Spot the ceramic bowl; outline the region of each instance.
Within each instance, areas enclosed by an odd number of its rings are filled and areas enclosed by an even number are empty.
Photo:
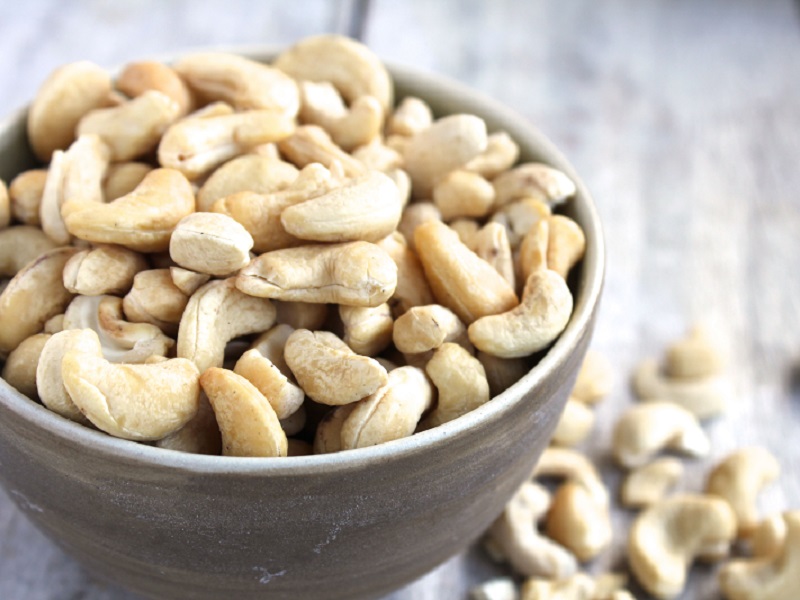
[[[150,597],[184,599],[375,599],[414,580],[466,547],[481,535],[532,468],[551,436],[589,342],[601,292],[604,269],[604,249],[600,224],[592,200],[577,174],[552,144],[523,118],[461,84],[407,68],[390,66],[398,98],[411,94],[425,98],[439,115],[466,111],[484,117],[490,130],[507,130],[520,145],[523,160],[540,160],[561,169],[577,181],[578,193],[565,209],[586,231],[586,256],[571,278],[576,303],[567,328],[539,363],[521,380],[477,410],[435,429],[379,446],[328,455],[274,459],[215,457],[184,454],[118,439],[61,418],[0,381],[0,477],[10,497],[45,534],[97,576]],[[25,139],[24,110],[0,124],[0,177],[6,179],[35,164]],[[265,49],[243,53],[262,60],[272,57]]]

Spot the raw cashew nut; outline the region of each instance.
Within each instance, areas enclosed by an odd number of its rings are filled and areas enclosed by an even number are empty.
[[[355,353],[367,356],[374,356],[380,353],[391,343],[394,323],[390,306],[385,303],[375,307],[365,307],[339,306],[339,315],[344,327],[344,341]]]
[[[62,370],[64,384],[71,399],[84,415],[98,428],[116,437],[140,441],[160,439],[180,429],[194,417],[198,410],[200,390],[198,369],[190,361],[179,358],[148,364],[112,364],[98,354],[77,350],[68,350],[62,359]]]
[[[585,234],[579,225],[568,217],[561,215],[553,215],[548,219],[549,225],[547,256],[547,267],[565,278],[574,265],[583,258],[586,246]]]
[[[780,474],[780,465],[772,453],[761,447],[749,447],[735,451],[714,467],[708,476],[705,489],[706,493],[720,496],[729,502],[737,518],[738,530],[737,537],[749,537],[758,524],[757,496],[766,485],[777,479]]]
[[[634,371],[633,380],[633,387],[636,394],[641,400],[648,401],[655,400],[672,402],[688,410],[701,419],[712,417],[726,411],[727,399],[733,395],[733,391],[730,380],[721,375],[709,377],[685,379],[669,378],[662,373],[657,360],[649,358],[641,361]]]
[[[197,414],[187,424],[177,431],[155,442],[155,447],[191,453],[218,456],[222,453],[222,446],[221,433],[212,407],[205,393],[201,392]]]
[[[691,329],[686,337],[670,344],[665,353],[664,372],[668,377],[683,379],[710,377],[718,374],[722,371],[723,363],[723,358],[720,351],[713,342],[707,329],[702,326],[696,326]]]
[[[388,119],[386,129],[388,135],[412,136],[430,127],[433,122],[433,117],[432,110],[425,101],[419,98],[411,96],[406,96],[398,105]]]
[[[552,477],[574,481],[588,490],[595,503],[602,506],[607,506],[609,502],[608,492],[592,462],[583,454],[572,449],[555,447],[549,447],[544,450],[534,471],[532,476],[546,478]]]
[[[115,243],[141,252],[159,252],[167,249],[172,232],[179,221],[195,209],[194,193],[191,186],[184,176],[172,169],[155,169],[149,173],[134,191],[108,204],[84,203],[67,203],[61,209],[67,229],[75,237],[95,243]]]
[[[72,248],[56,248],[40,255],[17,273],[0,295],[0,356],[6,355],[13,350],[24,340],[32,335],[41,331],[44,324],[50,317],[62,313],[73,296],[63,285],[62,273],[65,264],[78,249]]]
[[[735,515],[725,500],[712,496],[690,495],[672,496],[655,504],[638,515],[630,530],[628,545],[630,567],[637,579],[646,590],[660,600],[674,598],[684,590],[688,568],[696,557],[711,561],[727,555],[729,543],[735,538],[736,524]]]
[[[177,344],[177,356],[192,360],[203,373],[210,367],[220,367],[223,363],[226,343],[242,335],[266,331],[274,324],[276,313],[274,306],[267,300],[250,296],[239,291],[234,284],[234,278],[223,280],[213,280],[199,288],[191,297],[180,321]]]
[[[481,258],[493,267],[508,283],[514,290],[515,286],[515,270],[511,248],[508,238],[506,228],[497,223],[490,222],[475,233],[472,239],[472,250]]]
[[[435,300],[431,291],[420,262],[415,252],[410,248],[402,234],[397,231],[388,236],[376,244],[389,255],[395,263],[397,268],[397,286],[389,302],[395,316],[399,316],[413,307],[433,304]]]
[[[591,491],[575,481],[567,481],[560,486],[553,497],[546,521],[545,530],[548,536],[574,553],[580,562],[591,560],[610,545],[612,538],[612,529],[608,504],[599,503],[592,495]]]
[[[261,255],[240,271],[236,279],[236,286],[246,294],[280,300],[319,303],[333,303],[354,306],[379,306],[390,298],[397,285],[397,267],[390,257],[374,244],[360,241],[329,245],[312,245],[273,251]]]
[[[471,347],[466,337],[466,328],[455,313],[440,305],[433,304],[429,305],[413,307],[399,317],[395,323],[393,335],[394,344],[399,351],[405,354],[417,354],[431,351],[436,349],[446,342],[454,342]]]
[[[607,358],[595,350],[589,349],[585,355],[574,386],[571,392],[572,397],[585,403],[595,404],[610,393],[613,381],[612,367]]]
[[[525,237],[536,224],[545,219],[549,220],[551,216],[551,209],[546,203],[538,199],[525,197],[504,206],[492,216],[491,221],[499,223],[506,227],[512,249],[517,249]]]
[[[642,508],[653,504],[663,499],[667,492],[682,477],[684,469],[681,461],[672,457],[660,457],[651,462],[630,471],[626,476],[621,487],[621,501],[624,506],[631,508]]]
[[[442,344],[434,353],[432,358],[426,363],[425,370],[438,391],[438,404],[425,421],[425,427],[433,427],[448,422],[473,410],[486,403],[490,397],[488,381],[482,364],[468,351],[458,344],[448,342]]]
[[[338,91],[330,82],[301,81],[299,84],[302,101],[300,117],[304,122],[321,126],[330,134],[334,142],[346,151],[351,151],[355,148],[368,143],[377,138],[383,124],[383,108],[377,99],[368,95],[361,95],[347,109]]]
[[[180,266],[193,271],[218,276],[223,276],[237,271],[249,263],[253,239],[243,226],[227,215],[216,213],[199,212],[188,215],[179,221],[174,230],[170,239],[169,249],[171,258]]]
[[[494,203],[494,187],[479,174],[464,169],[456,169],[447,174],[435,183],[432,193],[433,201],[441,213],[443,220],[448,221],[461,217],[468,217],[481,218],[488,214]]]
[[[313,446],[314,454],[323,454],[342,451],[341,432],[342,426],[345,420],[355,408],[356,403],[336,407],[325,415],[318,425],[315,434]]]
[[[128,161],[129,162],[115,163],[108,166],[102,190],[103,195],[106,202],[111,202],[132,192],[142,181],[147,174],[154,169],[150,164],[140,162]]]
[[[147,262],[142,255],[126,248],[110,245],[99,245],[93,248],[82,250],[73,256],[65,265],[63,275],[63,282],[66,289],[73,293],[89,296],[109,294],[113,295],[126,293],[133,283],[135,275],[147,268]]]
[[[174,285],[186,296],[190,296],[210,279],[209,275],[202,273],[198,273],[179,267],[171,266],[169,269],[171,278]]]
[[[518,299],[513,289],[494,268],[480,258],[460,241],[457,234],[439,221],[429,221],[417,227],[414,234],[416,247],[431,289],[439,303],[453,310],[465,324],[473,323],[476,319],[509,311],[518,305]]]
[[[324,129],[315,125],[298,126],[292,134],[279,140],[279,149],[282,155],[299,167],[303,168],[313,163],[318,163],[332,170],[336,162],[347,177],[355,177],[366,172],[366,168],[363,163],[346,152],[335,143]]]
[[[40,226],[39,209],[47,177],[47,169],[31,169],[18,174],[10,183],[8,190],[10,199],[12,216],[21,223],[34,226]]]
[[[368,143],[355,148],[352,152],[352,156],[358,160],[369,170],[382,171],[391,177],[401,191],[401,196],[404,205],[409,201],[411,181],[407,174],[402,168],[404,161],[400,153],[386,145],[382,139],[378,136]]]
[[[416,367],[406,366],[392,370],[383,385],[370,395],[357,402],[342,424],[340,436],[343,450],[367,447],[407,437],[413,434],[422,415],[431,405],[433,397],[433,390],[424,373]]]
[[[330,81],[350,105],[365,94],[377,98],[385,114],[390,110],[393,102],[393,86],[391,77],[379,57],[365,45],[341,35],[326,34],[308,37],[295,44],[280,54],[274,62],[274,66],[297,80],[307,80],[316,82]]]
[[[205,371],[199,380],[213,408],[222,437],[222,451],[224,456],[243,456],[278,457],[287,455],[287,439],[274,410],[268,401],[255,386],[242,376],[225,369],[211,367]]]
[[[522,296],[521,303],[507,312],[482,317],[470,325],[468,331],[470,341],[480,350],[504,358],[513,358],[526,356],[543,349],[553,342],[565,328],[572,314],[573,302],[572,295],[563,278],[548,269],[532,273],[527,280]]]
[[[584,573],[576,573],[568,578],[557,580],[530,578],[523,583],[521,590],[520,600],[594,600],[595,584],[591,577]]]
[[[470,600],[519,600],[519,595],[516,584],[510,577],[497,577],[472,587],[469,593]]]
[[[341,405],[353,403],[373,393],[387,382],[387,371],[374,359],[356,354],[344,342],[331,332],[321,331],[315,332],[301,329],[293,332],[287,340],[284,350],[284,359],[301,387],[312,400],[327,405]]]
[[[786,522],[782,513],[776,513],[762,520],[753,530],[748,540],[749,542],[751,555],[755,558],[771,557],[780,552],[784,545],[787,531]]]
[[[513,166],[519,157],[519,147],[507,132],[497,132],[489,135],[487,139],[487,147],[483,152],[464,165],[464,169],[478,173],[487,179],[493,179]]]
[[[190,91],[184,80],[170,67],[162,63],[154,61],[137,61],[126,65],[115,81],[116,88],[123,93],[130,97],[137,97],[150,90],[159,91],[171,99],[178,107],[180,116],[187,114],[193,108],[194,102]]]
[[[658,401],[634,406],[628,409],[616,423],[613,433],[613,454],[618,464],[626,468],[635,468],[645,464],[661,450],[670,449],[697,457],[706,455],[710,449],[710,442],[695,416],[684,408],[670,402]]]
[[[68,351],[75,350],[93,355],[100,355],[102,351],[100,340],[95,332],[90,329],[70,329],[52,335],[43,347],[36,370],[36,387],[39,393],[39,398],[46,407],[64,417],[79,423],[88,424],[87,419],[71,399],[65,386],[62,370],[62,359]]]
[[[29,398],[36,399],[38,395],[36,381],[36,372],[42,350],[51,336],[49,333],[39,333],[31,336],[19,344],[8,356],[2,370],[2,378],[10,385]]]
[[[134,277],[132,287],[123,299],[123,310],[129,321],[140,323],[149,323],[158,327],[167,334],[173,336],[178,334],[178,326],[188,302],[190,294],[186,294],[174,285],[169,269],[153,269],[139,272]]]
[[[26,225],[19,225],[0,230],[0,277],[13,277],[30,262],[45,252],[53,249],[57,246],[48,236],[37,227]]]
[[[796,597],[800,584],[800,510],[783,513],[782,518],[785,524],[785,539],[780,550],[771,555],[751,560],[734,560],[723,566],[719,573],[719,581],[724,597],[728,600],[786,600]]]
[[[550,496],[545,488],[535,483],[524,482],[505,507],[503,512],[491,526],[488,532],[489,538],[498,548],[500,552],[508,561],[515,572],[527,577],[535,576],[562,579],[569,577],[577,571],[577,562],[574,556],[562,546],[540,534],[536,526],[537,522],[544,517],[550,506]]]
[[[567,401],[565,407],[552,438],[551,443],[561,446],[574,446],[579,444],[591,433],[595,420],[595,416],[593,410],[585,404],[571,397]]]
[[[549,268],[548,267],[547,255],[549,242],[549,219],[541,219],[531,227],[529,231],[525,234],[519,246],[518,262],[521,274],[526,280],[535,271]]]
[[[552,167],[539,163],[525,163],[498,175],[493,181],[496,198],[495,202],[497,207],[501,207],[513,201],[523,198],[532,198],[545,202],[551,206],[564,202],[576,193],[576,187],[570,178],[560,171]]]
[[[28,138],[37,157],[44,162],[49,162],[54,151],[66,149],[74,140],[76,127],[83,116],[91,110],[107,105],[112,86],[111,78],[105,70],[86,60],[65,65],[54,71],[41,86],[29,110],[27,124]]]
[[[246,379],[256,387],[268,401],[274,410],[278,419],[286,419],[296,412],[302,404],[305,398],[304,391],[288,379],[272,361],[257,349],[252,349],[245,352],[236,363],[233,371]]]

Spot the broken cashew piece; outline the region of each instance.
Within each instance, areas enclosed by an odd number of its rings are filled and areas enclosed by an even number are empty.
[[[736,517],[727,502],[714,496],[690,495],[679,495],[657,502],[639,514],[630,529],[628,547],[630,566],[639,583],[651,594],[660,600],[674,598],[684,590],[688,568],[697,557],[706,560],[717,560],[727,555],[729,546],[736,534]]]
[[[670,488],[674,486],[683,474],[683,465],[681,461],[672,457],[659,457],[651,462],[630,471],[626,476],[621,487],[621,503],[625,506],[631,508],[640,508],[649,506],[663,499]]]

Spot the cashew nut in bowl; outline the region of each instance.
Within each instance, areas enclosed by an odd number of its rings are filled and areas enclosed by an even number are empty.
[[[214,411],[205,393],[201,393],[197,413],[188,423],[174,433],[170,434],[154,443],[156,447],[190,453],[218,456],[222,453],[222,444],[221,435]]]
[[[496,177],[493,181],[496,198],[496,206],[503,206],[521,198],[532,198],[543,201],[552,206],[563,202],[576,193],[576,185],[564,173],[552,167],[539,163],[526,163],[515,167]]]
[[[414,307],[433,304],[435,300],[425,277],[422,266],[416,254],[409,246],[402,234],[398,231],[378,242],[377,245],[391,257],[397,268],[397,286],[389,301],[393,314],[397,317]]]
[[[56,248],[57,244],[50,239],[46,234],[36,227],[27,225],[19,225],[0,230],[0,277],[13,277],[30,262],[45,252]]]
[[[486,403],[490,397],[488,383],[483,366],[471,353],[458,344],[446,342],[437,349],[425,367],[425,371],[438,391],[438,401],[436,407],[425,420],[424,427],[434,427],[452,420],[469,412]]]
[[[64,286],[72,293],[90,296],[109,294],[123,294],[130,290],[136,275],[147,268],[147,260],[140,254],[124,247],[102,244],[89,249],[82,250],[69,259],[64,268],[63,276]]]
[[[303,125],[297,127],[292,134],[279,140],[278,145],[281,155],[296,165],[302,168],[317,163],[331,170],[335,167],[341,170],[346,177],[356,177],[367,172],[367,167],[359,160],[346,152],[333,141],[327,131],[317,125]]]
[[[237,271],[248,264],[250,260],[250,251],[253,246],[253,239],[243,226],[227,215],[216,213],[197,212],[186,216],[178,222],[170,238],[169,249],[171,258],[179,265],[186,269],[215,276],[223,276]]]
[[[493,179],[505,171],[511,168],[517,160],[519,155],[519,146],[507,132],[497,132],[489,135],[487,139],[487,147],[483,152],[464,165],[464,169],[478,173],[487,179]]]
[[[38,398],[36,382],[36,372],[42,350],[52,334],[44,332],[32,335],[21,342],[14,350],[9,353],[2,370],[2,378],[10,385],[15,388],[21,393],[32,399]]]
[[[639,583],[650,593],[660,600],[666,600],[677,596],[684,590],[688,569],[696,557],[705,560],[717,560],[725,557],[736,532],[736,517],[727,502],[714,496],[690,495],[679,495],[657,502],[639,514],[630,529],[628,547],[630,566]]]
[[[39,210],[47,176],[47,169],[30,169],[19,174],[11,181],[8,190],[11,206],[12,215],[16,221],[26,225],[40,226]]]
[[[158,327],[167,335],[173,337],[177,335],[180,321],[189,299],[189,295],[180,290],[173,282],[170,269],[151,269],[142,271],[135,275],[131,289],[123,299],[123,311],[129,321],[139,323],[149,323]]]
[[[386,130],[388,135],[412,136],[429,127],[433,121],[433,115],[431,109],[425,101],[419,98],[411,96],[407,96],[401,100],[389,117],[387,121]]]
[[[318,425],[315,434],[313,445],[314,454],[322,454],[342,451],[341,430],[344,422],[356,406],[355,403],[336,407],[329,411],[322,419]]]
[[[130,162],[114,163],[109,165],[106,171],[102,186],[102,192],[106,202],[110,202],[130,193],[139,185],[144,178],[154,168],[150,165],[142,162],[128,161]]]
[[[461,217],[471,217],[478,218],[485,217],[490,211],[494,202],[494,189],[490,183],[480,175],[471,171],[460,169],[456,169],[447,174],[433,185],[432,197],[435,204],[440,211],[443,220],[448,221]]]
[[[409,204],[404,208],[400,223],[398,225],[398,233],[402,235],[407,245],[412,251],[416,251],[414,239],[414,235],[417,227],[428,221],[442,221],[442,215],[436,205],[431,202],[422,201]]]
[[[416,354],[428,352],[437,349],[443,344],[449,342],[455,342],[472,350],[472,346],[467,338],[466,328],[456,314],[446,307],[436,304],[431,304],[423,306],[413,306],[396,319],[393,334],[393,340],[397,349],[404,354]]]
[[[786,522],[782,513],[775,513],[761,521],[753,530],[748,539],[751,555],[755,558],[773,556],[781,550],[784,544],[786,536]]]
[[[498,223],[490,222],[476,232],[472,238],[473,250],[477,255],[491,265],[508,283],[514,289],[516,285],[515,280],[515,269],[511,247],[507,235],[507,229]]]
[[[115,87],[130,98],[138,97],[149,90],[156,90],[167,96],[177,104],[179,109],[179,115],[184,115],[191,111],[194,105],[192,94],[184,80],[171,68],[165,64],[154,61],[139,61],[126,64],[115,80]]]
[[[356,307],[340,305],[339,310],[339,315],[344,327],[344,341],[354,352],[367,356],[375,356],[384,350],[392,341],[394,322],[389,304],[385,303],[375,307]]]
[[[256,349],[250,349],[243,354],[236,363],[233,371],[248,380],[262,393],[274,409],[278,419],[286,419],[299,409],[305,398],[305,393],[285,375],[281,371],[271,360]]]
[[[547,267],[565,278],[567,277],[572,267],[583,258],[586,246],[585,234],[580,226],[567,216],[555,214],[548,218],[549,227],[547,255]]]
[[[169,269],[172,282],[185,296],[190,296],[202,286],[209,281],[210,275],[199,273],[179,267],[171,266]]]
[[[307,329],[314,330],[321,329],[326,322],[329,313],[327,304],[286,301],[272,301],[276,308],[277,316],[276,321],[281,324],[285,324],[295,329]]]

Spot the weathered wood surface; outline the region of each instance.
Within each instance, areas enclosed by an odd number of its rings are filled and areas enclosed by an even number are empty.
[[[620,478],[608,461],[608,442],[614,415],[633,401],[626,386],[627,374],[640,357],[656,353],[694,320],[707,320],[725,336],[736,393],[730,413],[709,426],[714,451],[710,460],[689,463],[682,489],[699,490],[710,463],[739,445],[762,444],[779,456],[785,476],[762,495],[764,511],[800,507],[800,374],[800,109],[800,22],[795,4],[789,0],[589,1],[372,1],[362,21],[353,10],[366,2],[256,2],[229,0],[225,3],[27,0],[0,4],[0,112],[6,113],[31,97],[44,77],[59,63],[86,58],[108,67],[138,57],[211,44],[286,43],[312,33],[363,29],[365,41],[387,59],[428,69],[463,81],[508,104],[542,128],[568,155],[593,191],[605,223],[608,245],[608,278],[594,346],[611,357],[617,371],[616,390],[598,410],[599,424],[586,448],[605,465],[605,478],[614,490]],[[0,494],[0,599],[133,599],[132,595],[93,580],[26,522],[8,498]],[[391,596],[391,600],[465,599],[469,584],[499,572],[477,548]],[[712,568],[696,573],[684,599],[718,598]],[[593,569],[623,566],[620,538],[613,551],[599,559]],[[631,515],[621,512],[614,516],[619,539]]]

